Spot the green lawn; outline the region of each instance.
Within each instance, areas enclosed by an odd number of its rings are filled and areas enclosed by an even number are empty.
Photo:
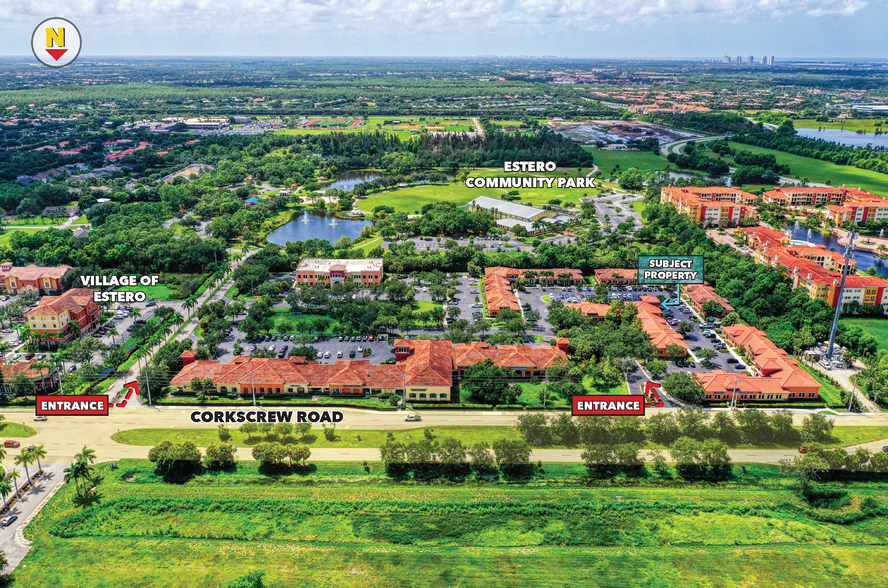
[[[371,250],[378,246],[383,246],[383,237],[376,237],[368,240],[353,248],[353,249],[362,251],[366,254]]]
[[[272,308],[274,326],[272,333],[280,334],[301,333],[306,333],[318,335],[333,335],[333,328],[339,323],[334,319],[325,315],[313,314],[301,314],[297,315],[288,308]]]
[[[358,209],[370,213],[375,206],[385,205],[413,214],[418,214],[424,205],[446,201],[452,202],[458,205],[463,205],[480,196],[499,198],[509,190],[502,189],[468,188],[464,182],[450,182],[444,185],[428,185],[416,186],[374,194],[358,201]],[[575,208],[579,208],[579,200],[585,194],[589,196],[597,195],[601,191],[596,189],[558,188],[553,184],[553,188],[518,189],[520,199],[515,203],[536,206],[548,204],[550,200],[558,199],[564,204],[572,204]],[[470,174],[474,177],[509,176],[527,177],[544,175],[558,177],[576,177],[588,173],[588,168],[580,172],[577,168],[561,169],[551,174],[506,173],[501,169],[476,169]]]
[[[216,429],[208,428],[178,428],[174,429],[141,429],[125,430],[112,435],[116,442],[132,445],[153,446],[165,440],[180,442],[188,439],[201,448],[219,442]],[[512,426],[440,426],[390,430],[396,438],[403,441],[415,441],[423,438],[425,429],[432,429],[435,434],[460,439],[465,445],[471,445],[480,440],[519,439],[518,431]],[[366,430],[354,429],[337,429],[335,442],[326,440],[320,427],[316,426],[305,439],[293,438],[283,442],[304,443],[314,447],[369,448],[378,447],[384,443],[389,430],[379,429]],[[844,447],[888,438],[888,426],[836,426],[833,430],[833,441],[823,443],[823,447]],[[524,390],[517,403],[530,407],[542,407],[543,384],[520,383]],[[258,433],[248,440],[235,427],[230,427],[232,438],[227,442],[240,447],[249,447],[266,440]],[[776,443],[761,445],[743,444],[729,445],[733,449],[776,449],[797,447],[797,443]],[[610,387],[598,387],[585,383],[590,394],[628,394],[625,385]],[[546,398],[546,407],[553,408],[569,406],[569,401],[550,393]],[[640,444],[642,448],[664,448],[665,446],[648,442]],[[350,399],[329,398],[331,402]],[[565,448],[565,446],[548,446],[552,448]]]
[[[778,163],[788,165],[791,171],[790,176],[797,178],[806,178],[810,181],[822,183],[830,182],[834,186],[846,185],[860,188],[881,196],[888,196],[888,175],[849,166],[843,166],[824,161],[745,144],[730,142],[730,146],[735,149],[775,155]],[[753,187],[743,186],[744,191]],[[732,159],[727,160],[732,163]]]
[[[37,434],[37,431],[31,427],[20,423],[12,422],[8,421],[0,423],[0,437],[8,437],[12,438],[19,437],[31,437]]]
[[[595,164],[601,170],[603,177],[610,177],[611,170],[618,164],[620,171],[635,167],[642,172],[662,170],[670,165],[665,156],[657,155],[649,151],[615,151],[603,150],[589,146],[582,147],[593,155]]]
[[[5,225],[8,226],[57,226],[62,224],[67,220],[66,218],[60,219],[52,219],[49,217],[34,216],[27,218],[18,218],[6,221]]]
[[[877,317],[846,317],[840,318],[840,324],[850,327],[855,326],[860,328],[874,337],[878,344],[878,348],[888,350],[888,319]]]
[[[580,464],[545,464],[530,480],[435,484],[393,481],[383,475],[381,463],[316,462],[314,471],[267,475],[253,462],[239,462],[236,471],[208,473],[181,484],[163,483],[147,460],[120,460],[115,471],[107,463],[95,466],[99,500],[86,507],[75,505],[75,484],[65,484],[25,529],[25,537],[35,543],[14,573],[17,586],[100,588],[116,586],[175,588],[220,587],[251,570],[265,570],[267,586],[391,588],[456,586],[562,588],[566,586],[660,588],[748,587],[883,588],[888,569],[884,546],[888,532],[884,518],[862,512],[859,501],[865,496],[885,505],[888,489],[877,483],[850,483],[842,486],[853,498],[842,510],[858,518],[845,525],[824,522],[835,512],[808,509],[792,491],[793,481],[770,467],[737,468],[731,482],[698,484],[651,475],[620,483],[583,478]],[[109,563],[109,554],[120,554],[116,563]]]
[[[820,122],[813,119],[796,119],[792,121],[795,128],[807,128],[842,129],[855,132],[861,130],[870,133],[874,133],[877,129],[888,133],[888,125],[875,126],[875,122],[882,121],[886,119],[853,119],[837,120],[833,122]]]
[[[75,225],[82,225],[89,224],[89,221],[86,215],[81,215],[72,223]]]
[[[174,295],[174,291],[166,286],[159,284],[155,286],[126,286],[117,288],[116,291],[140,292],[144,292],[148,299],[156,299],[164,301],[168,301],[175,300]]]
[[[5,230],[0,236],[0,246],[8,246],[10,242],[11,236],[16,232],[21,232],[29,234],[33,234],[44,229],[39,229],[35,228],[33,229],[27,228],[29,229],[15,229]]]

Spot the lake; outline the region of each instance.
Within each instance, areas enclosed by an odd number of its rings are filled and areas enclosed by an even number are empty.
[[[855,147],[866,147],[869,143],[873,147],[877,147],[888,148],[888,133],[877,135],[871,133],[859,134],[853,131],[838,129],[823,129],[821,130],[809,128],[797,129],[797,134],[803,137],[828,141]]]
[[[340,190],[349,191],[353,190],[356,185],[367,182],[383,177],[383,174],[365,171],[352,171],[335,174],[333,183],[325,187],[325,189],[335,188]]]
[[[843,253],[845,248],[837,243],[839,238],[830,233],[822,233],[815,231],[811,231],[809,238],[808,233],[808,229],[802,227],[792,229],[792,239],[811,242],[825,246],[828,248],[835,248],[836,251]],[[875,267],[879,274],[888,278],[888,269],[884,263],[884,260],[878,256],[864,251],[855,250],[853,253],[853,258],[856,262],[858,270],[862,272],[871,267]],[[860,237],[856,238],[859,242]]]
[[[340,219],[322,212],[312,211],[294,212],[293,220],[269,233],[267,241],[283,246],[288,242],[305,241],[312,239],[324,239],[334,244],[340,237],[345,236],[355,239],[359,237],[364,226],[373,225],[370,221],[350,219]]]

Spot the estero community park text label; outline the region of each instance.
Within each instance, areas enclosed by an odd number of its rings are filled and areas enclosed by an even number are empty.
[[[108,397],[103,395],[97,396],[82,395],[78,396],[36,396],[36,416],[82,416],[86,415],[99,416],[108,416],[109,412]]]
[[[638,273],[637,280],[639,284],[704,284],[704,256],[638,256]]]
[[[307,411],[299,410],[295,411],[291,410],[239,410],[215,411],[206,410],[202,411],[193,411],[190,415],[190,420],[195,423],[288,423],[294,422],[299,423],[336,423],[344,421],[344,414],[340,411],[321,411],[313,410]]]
[[[593,396],[573,396],[572,401],[572,414],[576,416],[587,415],[610,416],[622,415],[635,416],[645,416],[645,404],[644,397],[639,395],[595,395]]]

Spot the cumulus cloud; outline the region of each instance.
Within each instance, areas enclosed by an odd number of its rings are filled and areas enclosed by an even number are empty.
[[[586,34],[610,30],[631,31],[635,26],[654,30],[661,24],[720,27],[736,24],[823,17],[852,17],[868,6],[867,0],[221,0],[69,0],[59,14],[73,21],[94,39],[100,30],[105,37],[95,43],[107,52],[107,47],[125,48],[137,43],[139,54],[171,53],[167,51],[152,51],[152,43],[181,44],[183,49],[194,50],[188,43],[198,39],[216,42],[222,37],[236,35],[241,41],[230,45],[233,54],[247,45],[259,53],[264,43],[271,54],[286,46],[305,52],[307,46],[318,50],[311,53],[339,54],[353,46],[376,46],[385,41],[389,47],[404,45],[398,53],[410,53],[410,43],[426,44],[422,53],[459,54],[469,44],[477,48],[506,40],[520,44],[545,38],[568,39],[574,37],[580,42]],[[17,53],[12,44],[46,16],[46,3],[35,0],[11,0],[0,3],[0,52]]]

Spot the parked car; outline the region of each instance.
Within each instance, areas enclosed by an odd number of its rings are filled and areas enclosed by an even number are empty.
[[[342,358],[343,356],[343,351],[341,350],[340,349],[337,353],[337,358]]]
[[[329,358],[331,356],[331,352],[329,350],[325,352],[323,357],[325,358]]]
[[[349,357],[351,358],[355,358],[356,354],[355,350],[351,350],[349,353]]]

